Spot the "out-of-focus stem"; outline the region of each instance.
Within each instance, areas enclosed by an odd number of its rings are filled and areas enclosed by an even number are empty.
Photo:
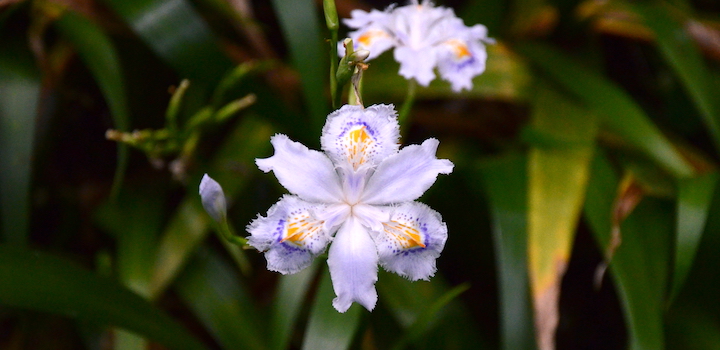
[[[337,52],[338,32],[339,26],[337,12],[334,0],[324,0],[323,3],[324,13],[327,27],[330,33],[329,51],[330,55],[330,87],[333,109],[339,108],[341,97],[341,92],[338,88],[338,84],[336,75],[338,67],[338,56]]]
[[[408,88],[406,98],[400,110],[398,120],[401,130],[401,134],[405,134],[406,129],[409,125],[408,118],[415,100],[416,93],[417,87],[417,83],[413,78],[408,81]]]

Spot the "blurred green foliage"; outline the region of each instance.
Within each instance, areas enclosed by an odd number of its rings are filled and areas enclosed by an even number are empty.
[[[285,193],[272,176],[258,171],[253,159],[269,156],[271,135],[281,132],[315,149],[332,101],[329,52],[334,52],[321,1],[179,0],[0,0],[0,349],[274,349],[533,349],[680,349],[720,349],[720,214],[720,194],[717,189],[720,135],[720,7],[715,1],[475,0],[435,1],[455,9],[468,25],[484,23],[498,43],[488,47],[487,71],[475,79],[473,89],[456,95],[443,80],[416,89],[415,103],[403,128],[405,145],[433,137],[440,139],[439,156],[454,161],[455,173],[438,181],[422,200],[442,214],[450,237],[432,282],[411,282],[381,271],[377,285],[380,301],[372,314],[356,305],[343,315],[331,308],[333,293],[323,258],[297,275],[283,276],[267,271],[262,254],[235,246],[216,235],[196,193],[201,176],[207,172],[223,185],[229,201],[232,230],[238,232]],[[363,79],[363,102],[403,104],[408,87],[390,53],[371,61]],[[386,8],[391,1],[335,0],[340,19],[354,9]]]

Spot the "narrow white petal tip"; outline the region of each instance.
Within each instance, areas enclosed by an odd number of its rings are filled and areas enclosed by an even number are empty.
[[[373,288],[373,293],[365,295],[362,300],[352,299],[348,296],[338,297],[334,298],[332,302],[333,307],[340,313],[345,313],[351,306],[353,302],[356,302],[364,307],[369,311],[373,310],[377,302],[377,293]]]
[[[203,207],[212,218],[218,222],[222,221],[226,216],[227,206],[225,197],[221,186],[216,181],[206,174],[202,178],[199,188],[199,193],[201,197]]]
[[[365,228],[355,219],[350,217],[338,231],[329,252],[327,260],[334,290],[337,296],[333,301],[333,306],[340,312],[346,312],[354,301],[370,311],[374,309],[377,299],[377,293],[375,289],[375,282],[377,281],[378,257],[374,242]]]

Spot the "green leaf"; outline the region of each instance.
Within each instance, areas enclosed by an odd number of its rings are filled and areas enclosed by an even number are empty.
[[[59,314],[97,323],[118,326],[145,336],[173,349],[206,349],[202,344],[166,314],[154,307],[137,295],[109,280],[98,276],[68,261],[37,251],[24,250],[8,246],[0,246],[0,289],[0,303],[9,306]]]
[[[712,200],[720,175],[716,171],[696,178],[682,179],[678,183],[677,218],[674,267],[671,294],[671,300],[676,298],[684,284],[694,260],[707,220]]]
[[[323,268],[323,272],[320,278],[320,282],[308,323],[302,348],[306,350],[340,350],[349,348],[360,323],[360,318],[364,309],[355,302],[345,313],[339,313],[332,305],[332,301],[335,296],[333,289],[332,283],[328,269]]]
[[[318,261],[321,259],[316,259],[314,263],[309,267],[295,274],[280,276],[276,294],[273,303],[271,323],[272,335],[270,348],[277,350],[287,349],[293,332],[293,326],[296,322],[306,297],[307,292],[316,273],[319,266],[323,266],[325,264]]]
[[[128,23],[132,28],[157,55],[171,66],[184,78],[189,78],[197,87],[200,82],[216,83],[224,73],[232,67],[232,63],[219,47],[217,38],[202,18],[195,10],[190,2],[183,0],[103,0],[106,4]]]
[[[520,52],[529,57],[539,69],[568,91],[573,94],[601,117],[601,125],[607,126],[621,136],[631,144],[644,152],[667,171],[677,177],[687,177],[693,175],[693,170],[677,150],[652,122],[638,105],[620,87],[603,77],[581,66],[563,54],[545,45],[525,43],[519,46]]]
[[[30,188],[32,176],[32,166],[35,124],[37,118],[41,84],[39,73],[34,65],[34,61],[28,50],[23,47],[23,43],[8,39],[4,35],[0,37],[0,170],[0,219],[3,242],[18,245],[25,245],[28,237],[30,210]]]
[[[200,249],[196,257],[190,261],[183,273],[175,283],[175,288],[182,299],[194,312],[194,313],[225,349],[267,349],[261,326],[267,323],[265,319],[255,308],[252,298],[247,291],[245,287],[239,283],[240,279],[237,273],[224,261],[217,257],[217,253],[213,252],[208,249]]]
[[[469,284],[465,283],[457,286],[447,292],[433,302],[428,305],[416,319],[414,323],[407,329],[405,333],[397,342],[393,347],[393,349],[399,350],[404,348],[414,341],[420,339],[422,335],[431,325],[441,309],[461,294],[470,288]]]
[[[96,220],[101,227],[115,237],[117,246],[116,250],[118,279],[129,289],[146,298],[150,297],[149,289],[157,246],[157,238],[162,227],[163,219],[163,208],[166,198],[163,184],[150,183],[142,187],[131,185],[115,199],[111,199],[98,208],[96,215]]]
[[[197,190],[200,181],[198,177],[189,182],[192,184],[187,197],[180,204],[176,212],[171,218],[159,244],[150,291],[151,299],[159,296],[172,281],[194,250],[210,231],[212,221],[203,208]],[[235,170],[239,167],[246,169],[255,169],[254,159],[265,152],[270,146],[269,140],[272,133],[271,127],[265,122],[260,120],[253,116],[246,116],[228,137],[227,141],[217,153],[208,171],[212,177],[220,183],[224,190],[228,202],[240,194],[247,184],[247,176],[239,176]]]
[[[72,11],[65,11],[60,19],[55,22],[62,35],[72,42],[79,55],[97,82],[108,104],[116,129],[123,131],[128,131],[130,126],[129,114],[120,62],[117,53],[113,44],[100,27]],[[128,149],[126,144],[118,143],[118,157],[111,198],[118,194],[127,167]]]
[[[644,18],[645,24],[653,31],[661,53],[676,73],[701,114],[718,151],[720,151],[720,116],[717,103],[717,86],[713,85],[707,67],[699,50],[685,28],[672,17],[668,6],[659,3],[651,4],[634,4],[633,9]]]
[[[327,60],[320,30],[320,22],[314,0],[272,0],[273,6],[280,23],[284,38],[289,48],[292,64],[299,73],[305,99],[314,130],[321,129],[325,121],[328,109],[324,92],[325,88]]]
[[[535,317],[536,337],[539,349],[554,349],[556,327],[559,316],[559,299],[561,282],[569,261],[575,230],[581,211],[589,175],[589,170],[593,152],[593,144],[597,131],[597,118],[593,115],[547,85],[538,85],[531,123],[532,127],[548,135],[567,143],[575,144],[575,147],[532,147],[528,158],[528,220],[527,224],[528,246],[528,266]]]
[[[527,263],[527,159],[520,154],[510,154],[501,158],[478,162],[478,167],[487,195],[493,222],[493,231],[499,287],[500,329],[502,348],[507,350],[522,349],[531,349],[535,348],[533,321],[530,302]]]
[[[670,260],[670,246],[674,216],[670,205],[652,198],[645,198],[621,225],[622,243],[616,251],[610,264],[610,268],[622,302],[626,319],[630,330],[630,350],[650,349],[663,350],[665,340],[663,321],[667,276],[667,267]],[[602,249],[606,250],[611,238],[611,221],[615,198],[619,184],[619,180],[607,158],[600,152],[594,159],[585,205],[585,214],[596,238]]]
[[[394,333],[388,334],[387,341],[395,342],[399,345],[408,344],[417,349],[434,349],[438,348],[449,349],[484,348],[485,343],[476,330],[477,326],[465,307],[456,299],[451,300],[443,307],[436,310],[427,310],[439,300],[453,294],[453,290],[443,281],[441,276],[434,276],[431,282],[419,281],[412,282],[395,274],[380,269],[377,286],[381,306],[387,309],[401,328],[407,331],[400,336]],[[432,324],[424,324],[428,312],[435,314]],[[417,327],[424,328],[422,333],[417,333]],[[383,310],[375,310],[373,316]],[[375,320],[374,325],[379,322]]]

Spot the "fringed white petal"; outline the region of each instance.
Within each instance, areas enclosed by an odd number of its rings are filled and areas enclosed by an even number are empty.
[[[421,86],[428,86],[431,81],[435,78],[434,68],[437,62],[435,50],[432,47],[424,50],[416,50],[409,47],[397,47],[394,51],[395,60],[400,63],[400,69],[399,74],[407,79],[415,79]]]
[[[397,115],[392,105],[375,105],[365,108],[355,105],[346,105],[329,115],[322,132],[321,141],[322,148],[333,160],[337,164],[348,164],[353,170],[357,170],[364,165],[374,166],[390,155],[398,151],[399,127],[397,120]]]
[[[346,312],[353,302],[357,302],[369,310],[373,310],[377,301],[377,293],[374,286],[377,279],[378,257],[375,244],[365,228],[358,220],[351,216],[338,231],[329,252],[328,263],[334,290],[337,297],[333,300],[333,306],[340,312]]]
[[[388,11],[382,11],[374,10],[367,12],[360,10],[353,10],[350,18],[343,21],[348,27],[353,28],[358,30],[348,33],[348,36],[353,39],[354,49],[356,51],[360,49],[368,50],[370,53],[367,60],[371,60],[391,48],[395,43],[394,36],[388,30],[388,22],[390,19],[390,15]],[[345,49],[342,45],[342,43],[338,43],[338,52],[341,57],[345,55]]]
[[[487,54],[484,42],[493,42],[486,37],[487,29],[481,25],[476,26],[462,30],[458,30],[458,36],[444,41],[438,45],[438,69],[442,78],[450,82],[454,91],[458,92],[464,89],[472,89],[472,79],[476,76],[481,74],[485,71],[486,65]]]
[[[339,179],[334,166],[328,157],[323,153],[309,149],[300,143],[292,141],[285,135],[279,134],[271,137],[271,142],[275,150],[274,156],[263,159],[256,159],[256,163],[261,170],[265,172],[273,171],[279,182],[292,193],[308,201],[324,203],[335,203],[342,200],[342,190]]]
[[[447,237],[447,228],[439,213],[421,203],[415,202],[410,202],[393,209],[388,222],[383,223],[383,230],[375,236],[380,265],[388,271],[396,273],[411,280],[427,280],[434,275],[436,268],[436,261],[444,247]]]
[[[421,145],[413,145],[405,147],[398,153],[389,157],[382,162],[368,181],[362,199],[363,203],[373,205],[382,205],[412,201],[420,197],[435,181],[439,174],[448,174],[452,172],[453,163],[446,159],[437,159],[435,155],[439,142],[435,139],[428,139]]]
[[[285,274],[291,274],[299,271],[310,265],[313,259],[324,251],[331,238],[330,232],[326,230],[324,222],[318,219],[326,207],[304,201],[295,196],[287,195],[269,209],[266,217],[260,216],[251,223],[246,230],[252,235],[248,237],[248,244],[265,253],[268,269]]]

